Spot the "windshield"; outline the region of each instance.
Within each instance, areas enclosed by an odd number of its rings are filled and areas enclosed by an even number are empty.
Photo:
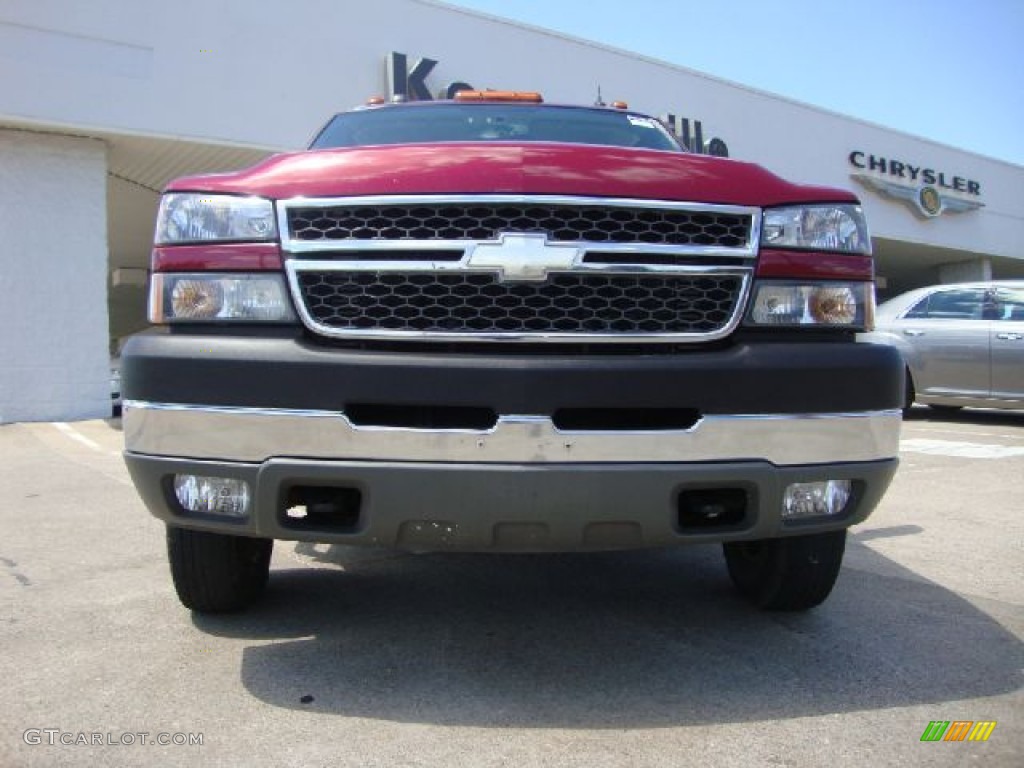
[[[311,149],[417,143],[454,142],[559,142],[641,148],[680,152],[681,148],[660,121],[635,113],[599,109],[513,104],[449,104],[417,105],[351,111],[335,116],[312,143]]]

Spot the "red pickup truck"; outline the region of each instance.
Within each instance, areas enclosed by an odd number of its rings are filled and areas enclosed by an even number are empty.
[[[846,190],[791,184],[753,164],[688,153],[660,121],[626,108],[561,106],[524,93],[464,93],[447,102],[377,104],[334,116],[306,151],[274,156],[243,172],[176,179],[162,195],[152,259],[150,319],[167,331],[133,337],[122,355],[126,462],[150,512],[166,523],[172,578],[183,605],[200,612],[234,611],[253,603],[265,589],[274,539],[432,551],[576,551],[722,543],[729,574],[741,594],[763,608],[801,611],[825,600],[839,574],[848,527],[868,517],[896,471],[904,369],[896,351],[854,339],[871,326],[874,303],[871,243],[857,198]]]

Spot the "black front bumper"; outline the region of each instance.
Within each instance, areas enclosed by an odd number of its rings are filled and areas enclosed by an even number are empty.
[[[293,336],[139,335],[130,340],[121,357],[125,400],[196,405],[341,411],[353,404],[419,405],[486,408],[502,414],[550,415],[563,408],[607,408],[692,409],[702,414],[849,413],[898,409],[902,406],[904,366],[896,349],[880,345],[832,342],[745,342],[725,348],[686,351],[675,354],[557,355],[438,353],[351,350],[313,344],[297,333]]]
[[[904,370],[897,352],[888,347],[836,342],[756,343],[670,354],[598,355],[528,355],[362,351],[317,346],[300,337],[177,335],[135,337],[124,350],[126,460],[137,488],[153,514],[169,524],[242,535],[428,550],[571,550],[663,546],[688,542],[768,538],[843,528],[865,519],[877,503],[895,471]],[[253,496],[249,513],[238,521],[184,510],[171,487],[177,475],[228,478],[247,482]],[[495,425],[457,428],[360,424],[352,416],[375,404],[391,407],[480,408],[496,414]],[[840,515],[800,521],[784,520],[782,499],[788,484],[849,479],[855,493]],[[693,425],[564,428],[555,415],[563,411],[696,413]],[[288,509],[313,503],[324,493],[331,499],[329,515],[293,520]],[[701,518],[709,508],[719,509],[706,526]]]

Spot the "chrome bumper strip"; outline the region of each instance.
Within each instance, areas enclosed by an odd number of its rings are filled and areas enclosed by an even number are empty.
[[[341,412],[197,406],[125,400],[122,409],[126,451],[148,455],[258,463],[274,457],[297,457],[317,459],[492,463],[696,462],[762,460],[781,466],[882,460],[897,457],[902,414],[899,410],[853,413],[704,416],[694,427],[684,430],[650,431],[558,431],[546,416],[506,415],[490,430],[429,430],[354,426]]]

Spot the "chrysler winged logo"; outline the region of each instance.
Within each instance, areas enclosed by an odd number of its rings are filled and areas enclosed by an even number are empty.
[[[550,271],[566,271],[574,266],[580,254],[580,248],[570,244],[548,243],[546,235],[539,233],[530,234],[506,233],[499,235],[498,243],[483,243],[473,246],[466,264],[470,269],[488,269],[498,271],[502,281],[544,281]]]
[[[960,213],[984,207],[984,204],[945,193],[938,187],[931,185],[919,186],[903,184],[868,174],[855,173],[851,176],[861,183],[885,195],[904,202],[926,218],[934,218],[945,212]]]

